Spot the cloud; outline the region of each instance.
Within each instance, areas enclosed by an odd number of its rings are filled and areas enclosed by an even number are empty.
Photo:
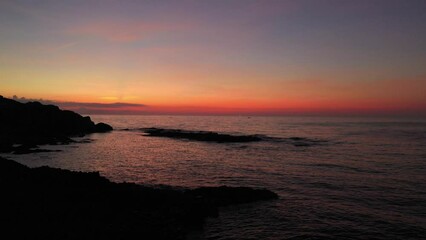
[[[82,102],[65,102],[49,100],[41,99],[33,99],[29,98],[21,97],[14,95],[12,99],[23,103],[36,101],[47,105],[55,105],[63,109],[75,111],[81,114],[126,114],[130,112],[137,112],[142,110],[147,106],[143,104],[131,103],[123,103],[119,102],[113,103],[104,103]]]
[[[189,23],[171,22],[167,23],[157,22],[140,22],[117,20],[103,21],[92,21],[81,25],[73,26],[65,32],[67,33],[76,36],[95,37],[100,39],[104,39],[111,42],[133,42],[142,40],[148,37],[152,37],[161,33],[179,31],[184,31],[193,28],[193,24]]]
[[[90,109],[91,108],[112,108],[114,109],[126,107],[144,107],[146,106],[142,104],[128,103],[119,103],[121,102],[113,103],[89,103],[71,102],[58,102],[54,103],[57,104],[63,107],[73,108],[78,107],[82,107]]]

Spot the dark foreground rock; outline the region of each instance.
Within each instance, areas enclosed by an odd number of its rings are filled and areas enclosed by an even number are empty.
[[[95,124],[89,117],[84,117],[74,112],[60,109],[56,106],[52,105],[44,105],[38,102],[34,102],[22,103],[0,96],[0,152],[12,152],[19,151],[19,153],[32,152],[40,145],[51,144],[65,144],[73,142],[69,137],[78,136],[82,136],[86,134],[111,131],[112,127],[104,123]],[[22,149],[26,146],[32,146],[32,148]],[[16,146],[20,148],[17,151]]]
[[[197,141],[214,142],[222,143],[237,142],[250,142],[259,141],[263,140],[259,136],[253,135],[235,135],[223,134],[214,132],[206,131],[192,131],[177,129],[152,128],[151,128],[142,128],[141,130],[147,135],[145,136],[165,137],[179,139],[185,139]]]
[[[0,204],[0,239],[7,239],[154,239],[184,239],[186,234],[191,230],[201,227],[204,219],[209,216],[216,216],[218,212],[218,207],[222,206],[278,198],[276,194],[267,190],[256,190],[249,188],[232,188],[228,187],[208,188],[201,188],[190,190],[157,189],[129,183],[113,183],[95,172],[91,173],[75,172],[45,167],[36,168],[32,169],[13,161],[0,158],[0,189],[1,193]]]

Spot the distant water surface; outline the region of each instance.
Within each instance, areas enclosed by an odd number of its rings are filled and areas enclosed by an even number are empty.
[[[114,181],[120,182],[125,181],[153,185],[166,185],[190,187],[227,185],[232,186],[245,186],[267,188],[280,194],[280,200],[244,205],[223,209],[221,217],[208,220],[203,232],[194,234],[193,239],[393,239],[425,239],[426,233],[426,121],[405,121],[394,119],[374,119],[275,117],[129,116],[110,116],[100,115],[91,117],[96,122],[101,121],[111,124],[117,130],[107,134],[93,134],[84,138],[94,140],[90,143],[48,147],[63,150],[59,152],[6,156],[29,166],[45,165],[73,170],[96,171]],[[135,128],[155,127],[211,131],[232,134],[257,134],[272,137],[266,141],[247,143],[210,143],[146,136]],[[290,139],[295,137],[302,138],[310,142],[304,146],[296,146]],[[128,128],[134,131],[123,131]]]

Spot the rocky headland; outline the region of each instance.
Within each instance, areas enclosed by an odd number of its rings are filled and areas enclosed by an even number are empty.
[[[142,186],[131,183],[114,183],[94,172],[75,172],[47,167],[29,168],[14,161],[5,159],[0,157],[0,185],[1,191],[0,218],[3,237],[12,236],[6,239],[180,239],[184,239],[189,231],[201,228],[206,217],[213,217],[218,215],[218,207],[278,198],[277,194],[264,189],[254,189],[243,187],[204,187],[195,189],[177,190],[169,188],[161,189]]]
[[[102,133],[112,131],[112,127],[104,123],[95,124],[89,117],[84,117],[74,112],[60,109],[56,106],[52,105],[44,105],[38,102],[34,102],[22,103],[0,96],[0,152],[7,153],[14,153],[19,154],[44,151],[49,151],[42,149],[38,149],[38,145],[55,144],[66,144],[74,141],[70,137],[82,136],[92,133]]]
[[[194,189],[157,188],[128,183],[114,183],[103,177],[97,172],[77,172],[47,167],[30,168],[11,160],[0,157],[0,238],[5,239],[105,239],[185,239],[190,231],[201,228],[205,218],[218,216],[219,207],[265,200],[277,199],[278,195],[266,189],[254,189],[246,187],[202,187]],[[94,133],[111,131],[112,127],[104,123],[94,124],[89,117],[83,117],[71,111],[62,110],[52,105],[43,105],[37,102],[20,103],[0,96],[0,153],[27,153],[45,151],[36,147],[40,145],[51,144],[66,144],[73,141],[71,137]]]

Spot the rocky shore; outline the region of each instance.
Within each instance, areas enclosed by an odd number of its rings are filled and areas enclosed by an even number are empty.
[[[264,189],[254,189],[243,187],[234,188],[228,187],[209,187],[181,190],[152,188],[129,183],[114,183],[94,172],[89,173],[81,172],[75,172],[47,167],[30,168],[10,160],[0,158],[0,185],[1,191],[0,218],[2,239],[132,239],[185,239],[186,234],[192,230],[201,228],[206,217],[213,217],[218,215],[218,207],[278,198],[277,194]]]
[[[45,151],[49,150],[37,149],[41,145],[67,144],[74,141],[69,137],[82,136],[92,133],[102,133],[114,130],[108,124],[102,123],[95,124],[89,117],[84,117],[74,112],[60,109],[56,106],[52,105],[44,105],[38,102],[34,102],[22,103],[0,96],[0,153],[14,153],[19,154]]]
[[[119,239],[184,239],[191,230],[200,228],[207,217],[217,216],[219,207],[278,198],[277,194],[265,189],[255,189],[244,187],[204,187],[193,189],[154,188],[130,183],[114,183],[103,177],[97,172],[76,172],[48,167],[30,168],[16,162],[0,157],[0,239],[39,239],[50,240],[67,239],[71,240],[92,239],[114,240]],[[62,110],[52,105],[43,105],[37,102],[21,103],[0,96],[0,152],[20,154],[45,151],[50,150],[38,149],[38,145],[55,144],[66,144],[73,141],[71,137],[111,131],[112,127],[104,123],[94,124],[89,117],[84,117],[74,112]],[[228,140],[230,136],[219,136],[219,138]],[[231,140],[238,140],[231,136]]]

